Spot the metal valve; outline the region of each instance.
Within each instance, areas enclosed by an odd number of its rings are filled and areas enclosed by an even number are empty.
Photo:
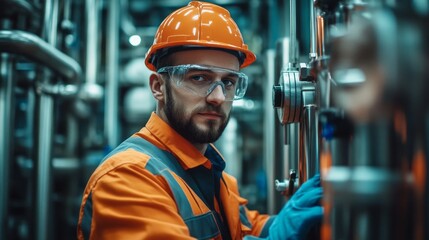
[[[298,180],[296,172],[293,168],[291,171],[290,169],[290,174],[289,179],[286,179],[282,181],[276,180],[275,181],[275,187],[277,191],[283,192],[286,194],[284,195],[291,196],[294,192],[297,187],[298,189]]]
[[[303,67],[299,70],[289,70],[281,72],[280,80],[278,85],[274,85],[272,95],[272,99],[273,105],[277,110],[278,115],[279,119],[282,124],[295,123],[299,122],[303,113],[303,109],[306,104],[313,104],[314,98],[310,99],[306,96],[310,96],[306,93],[312,92],[313,97],[315,92],[315,84],[307,79],[311,79],[308,75],[302,76],[302,72],[305,71]]]
[[[318,106],[317,101],[317,97],[316,84],[311,73],[311,69],[305,64],[301,64],[299,69],[282,71],[281,74],[279,84],[273,87],[272,100],[274,106],[277,110],[279,119],[282,124],[287,124],[287,130],[296,129],[296,123],[299,123],[299,129],[294,132],[300,135],[301,142],[298,142],[297,135],[293,135],[291,130],[290,140],[285,140],[286,144],[290,146],[290,153],[299,153],[288,159],[289,164],[287,166],[290,170],[290,178],[283,181],[275,181],[277,191],[281,191],[290,196],[298,186],[297,175],[294,169],[303,169],[299,177],[303,183],[309,176],[313,176],[318,170],[318,141],[317,136],[318,132],[316,111]]]

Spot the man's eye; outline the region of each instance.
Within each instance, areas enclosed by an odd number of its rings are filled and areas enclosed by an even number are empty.
[[[201,84],[211,81],[206,76],[202,75],[190,75],[188,79],[195,83]]]
[[[236,79],[231,79],[227,78],[229,79],[223,79],[222,82],[224,83],[225,87],[234,87],[236,83]]]

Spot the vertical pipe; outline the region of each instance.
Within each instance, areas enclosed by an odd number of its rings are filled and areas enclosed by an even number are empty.
[[[225,171],[232,175],[236,177],[239,185],[243,184],[241,180],[242,178],[243,160],[242,151],[242,140],[241,142],[242,135],[239,135],[239,122],[236,117],[231,117],[227,126],[226,127],[224,132],[216,144],[219,150],[223,155],[227,159],[235,159],[234,164],[230,164],[226,165]]]
[[[261,22],[259,17],[260,13],[261,5],[261,0],[250,0],[249,3],[249,9],[248,14],[250,18],[250,29],[249,29],[252,33],[256,33],[260,31],[260,22]]]
[[[64,6],[63,19],[66,20],[70,21],[70,20],[72,16],[71,17],[72,6],[71,1],[73,0],[64,0]]]
[[[313,0],[309,0],[310,2],[310,45],[310,51],[309,56],[311,60],[313,60],[318,57],[317,56],[316,45],[317,47],[317,38],[316,40],[317,34],[316,21],[316,17],[315,8],[313,2]]]
[[[304,137],[305,154],[306,174],[306,180],[314,175],[319,172],[319,163],[318,159],[319,153],[318,155],[319,149],[318,151],[319,146],[318,134],[318,123],[316,111],[317,111],[317,106],[312,104],[305,106],[304,111]]]
[[[106,114],[105,121],[105,127],[107,138],[107,143],[109,148],[113,148],[117,146],[119,139],[118,135],[119,131],[118,126],[118,97],[119,65],[119,41],[120,3],[116,0],[110,0],[109,3],[108,14],[107,45],[107,67],[108,71],[106,89],[107,94],[106,101],[106,106],[105,110]]]
[[[267,82],[266,87],[264,90],[264,116],[263,123],[264,129],[263,133],[264,143],[264,160],[267,177],[268,190],[267,199],[267,212],[270,214],[274,214],[278,212],[281,200],[279,200],[279,193],[275,189],[274,179],[278,179],[277,169],[282,169],[278,166],[281,158],[277,158],[282,155],[281,151],[283,146],[276,147],[276,135],[283,133],[277,132],[274,130],[279,123],[276,118],[276,114],[272,105],[272,96],[271,89],[267,86],[273,86],[275,81],[275,57],[276,53],[274,49],[269,49],[266,53],[266,74]]]
[[[317,24],[317,36],[315,40],[316,45],[317,43],[317,48],[315,49],[316,57],[318,56],[320,57],[324,56],[325,52],[325,27],[324,18],[321,16],[317,16],[316,22]]]
[[[37,155],[38,164],[37,165],[37,177],[36,214],[36,239],[41,240],[50,239],[50,230],[52,230],[50,217],[51,211],[51,193],[52,171],[52,143],[53,127],[52,129],[53,121],[53,97],[43,94],[39,96],[38,103],[39,107],[38,112],[39,121],[37,126],[38,128],[38,132],[36,141],[38,146]]]
[[[288,140],[287,151],[287,160],[285,166],[286,169],[291,170],[295,170],[297,173],[299,170],[299,166],[300,156],[299,149],[300,145],[299,143],[300,123],[290,123],[285,126],[287,129],[287,136]]]
[[[59,5],[58,0],[47,0],[45,3],[45,8],[44,27],[43,38],[45,38],[49,44],[50,44],[55,47],[57,43],[57,37],[58,15]]]
[[[267,182],[267,208],[268,214],[275,214],[275,203],[274,201],[276,192],[273,179],[275,179],[274,170],[275,172],[274,163],[275,165],[274,154],[275,149],[274,146],[274,138],[275,134],[274,129],[275,118],[275,113],[272,108],[270,99],[271,95],[271,89],[267,87],[264,90],[264,113],[263,122],[264,132],[263,130],[264,145],[263,152],[264,150],[265,168],[266,172],[268,181]],[[269,49],[266,53],[266,76],[267,84],[263,86],[269,86],[274,85],[275,79],[274,75],[275,55],[275,50]]]
[[[289,60],[290,58],[289,66],[291,67],[295,67],[298,65],[299,61],[298,51],[297,32],[296,27],[297,29],[296,4],[296,0],[290,0],[290,46],[289,55],[290,53]]]
[[[300,157],[299,148],[300,144],[299,140],[300,124],[298,123],[290,123],[285,126],[285,135],[287,146],[287,154],[285,157],[285,164],[286,169],[290,170],[294,170],[298,172],[298,178],[299,176],[299,165]],[[297,19],[296,0],[290,0],[289,10],[290,24],[289,31],[290,29],[289,44],[289,56],[288,63],[289,68],[297,69],[299,63],[299,59],[297,33]]]
[[[101,0],[85,0],[86,28],[86,53],[85,82],[82,87],[81,91],[86,98],[92,103],[96,102],[100,100],[103,94],[103,89],[97,83],[98,78],[99,56],[100,47],[99,38],[100,33],[99,30],[100,8]],[[90,143],[98,142],[99,138],[97,126],[97,120],[95,115],[90,117],[87,137]],[[109,111],[111,110],[105,109]]]
[[[276,44],[277,39],[280,37],[279,34],[279,30],[277,29],[278,25],[277,22],[279,21],[278,6],[277,1],[275,0],[268,0],[267,2],[268,6],[269,20],[269,26],[268,24],[269,29],[268,40],[269,48],[274,48]]]
[[[273,22],[273,23],[277,25],[278,19],[280,19],[284,22],[286,23],[290,18],[290,4],[288,4],[289,0],[284,0],[283,7],[282,11],[283,15]],[[288,38],[290,38],[290,24],[284,24],[282,31],[284,31],[281,37]],[[277,8],[280,6],[274,6]],[[289,58],[289,55],[288,56]]]
[[[286,149],[287,153],[284,159],[284,166],[288,171],[293,170],[298,172],[299,160],[299,130],[300,128],[299,123],[290,123],[285,126],[285,137]],[[297,19],[296,0],[290,0],[289,9],[289,14],[290,24],[289,29],[290,33],[289,38],[289,58],[287,62],[289,68],[296,69],[299,63],[298,49],[297,30]],[[289,173],[285,173],[285,175],[289,176]]]
[[[43,240],[50,239],[50,233],[53,228],[51,226],[51,203],[52,165],[52,156],[53,116],[53,109],[54,109],[52,97],[41,92],[36,103],[38,114],[37,133],[35,137],[36,155],[36,169],[37,183],[36,199],[35,232],[36,240]],[[49,44],[56,46],[57,29],[58,21],[58,9],[59,7],[58,0],[47,0],[45,3],[44,36]],[[46,71],[41,81],[49,82],[51,75]]]
[[[3,53],[2,52],[0,62],[0,128],[2,132],[0,135],[0,239],[7,239],[7,228],[9,193],[9,174],[11,159],[12,140],[13,118],[14,114],[11,107],[14,105],[13,96],[14,83],[12,77],[12,64],[10,55]]]
[[[99,46],[98,48],[99,42],[99,33],[98,35],[99,29],[99,0],[86,0],[86,7],[85,5],[86,13],[86,22],[87,26],[86,41],[87,45],[86,46],[86,64],[85,75],[86,83],[91,84],[96,84],[97,79],[98,65],[98,54]]]

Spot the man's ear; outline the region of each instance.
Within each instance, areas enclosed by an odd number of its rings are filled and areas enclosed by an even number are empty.
[[[155,99],[159,101],[164,101],[164,92],[163,92],[165,88],[164,83],[165,83],[160,74],[156,73],[152,73],[149,80],[151,91]]]

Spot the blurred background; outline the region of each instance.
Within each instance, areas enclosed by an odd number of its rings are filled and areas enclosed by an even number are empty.
[[[297,0],[209,0],[228,9],[241,30],[244,40],[258,57],[256,63],[242,70],[249,76],[249,87],[244,99],[234,102],[233,114],[224,134],[216,144],[227,161],[227,171],[238,179],[242,195],[249,200],[249,208],[271,214],[276,213],[300,185],[317,172],[323,173],[325,216],[320,238],[327,239],[429,239],[427,161],[429,126],[428,104],[429,49],[428,24],[429,0]],[[144,58],[159,24],[172,11],[187,4],[187,0],[0,0],[0,239],[75,239],[81,197],[87,180],[102,158],[123,140],[144,126],[155,106],[148,84],[150,72],[144,65]]]

